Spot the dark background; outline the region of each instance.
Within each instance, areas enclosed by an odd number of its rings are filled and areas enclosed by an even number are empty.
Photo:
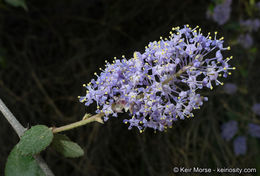
[[[219,26],[214,22],[206,18],[206,12],[209,5],[212,1],[198,0],[79,0],[70,1],[66,0],[39,0],[35,1],[27,0],[28,12],[20,7],[12,7],[1,0],[0,8],[0,96],[20,122],[26,127],[38,124],[43,124],[49,126],[60,126],[80,120],[86,112],[94,113],[95,109],[91,107],[87,108],[79,102],[77,96],[84,95],[85,91],[81,84],[89,82],[95,72],[100,72],[98,67],[103,67],[105,60],[111,61],[114,56],[131,58],[134,51],[144,52],[144,47],[151,41],[158,40],[160,36],[167,36],[172,27],[188,24],[193,27],[199,25],[204,33],[219,31],[220,35],[225,37],[226,45],[231,45],[232,51],[226,55],[233,55],[235,59],[231,63],[238,68],[229,78],[222,81],[235,83],[239,88],[235,95],[227,95],[220,86],[211,91],[205,92],[209,99],[200,110],[195,110],[195,118],[176,122],[172,129],[154,134],[153,130],[147,130],[141,135],[137,129],[128,130],[126,125],[121,121],[129,115],[123,114],[116,118],[112,118],[103,125],[95,123],[66,132],[69,137],[81,145],[85,151],[85,155],[77,159],[68,159],[61,156],[50,148],[41,154],[56,176],[69,175],[88,175],[92,176],[101,175],[109,176],[134,175],[164,176],[173,175],[172,167],[204,167],[208,168],[225,167],[259,167],[259,140],[248,137],[247,144],[248,149],[246,155],[236,157],[233,150],[232,142],[226,142],[221,137],[221,124],[231,119],[236,119],[240,123],[239,134],[245,133],[245,126],[250,119],[259,118],[251,110],[252,104],[260,100],[259,59],[259,33],[254,33],[254,50],[246,50],[238,45],[232,46],[232,42],[241,30],[237,27],[238,17],[247,17],[242,0],[233,2],[231,18],[227,25]],[[14,131],[4,118],[0,114],[0,175],[4,174],[4,166],[8,155],[12,148],[19,140]]]

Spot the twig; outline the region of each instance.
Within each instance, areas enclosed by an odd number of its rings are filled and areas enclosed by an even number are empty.
[[[0,97],[0,110],[3,114],[5,118],[6,118],[13,128],[18,135],[20,138],[26,130],[14,116],[6,106],[2,100],[1,99]]]
[[[72,123],[67,125],[56,128],[57,127],[52,127],[53,134],[54,133],[58,133],[64,131],[70,130],[71,129],[76,128],[80,126],[82,126],[91,122],[97,121],[95,122],[103,123],[103,119],[102,121],[101,117],[104,116],[104,113],[99,113],[101,114],[97,114],[88,118],[83,117],[83,119],[77,122]]]
[[[35,158],[35,159],[38,164],[42,170],[45,174],[47,176],[56,176],[54,174],[50,169],[47,164],[44,160],[40,155],[37,155],[33,157]]]
[[[18,135],[20,138],[26,130],[26,128],[24,128],[11,112],[6,106],[0,97],[0,110],[3,114],[4,116],[11,125],[15,131]],[[41,169],[42,169],[46,176],[54,176],[53,172],[50,170],[48,166],[45,162],[41,157],[42,156],[37,155],[33,157],[35,158],[35,159],[39,165]]]

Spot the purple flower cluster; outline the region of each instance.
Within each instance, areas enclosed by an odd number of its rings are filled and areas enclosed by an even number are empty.
[[[222,130],[222,139],[223,137],[226,141],[230,141],[234,136],[237,133],[238,127],[237,121],[231,120],[231,121],[224,123],[221,128]]]
[[[244,34],[241,34],[238,38],[238,42],[246,49],[250,48],[253,44],[253,40],[252,36],[248,33]]]
[[[246,136],[239,136],[235,138],[233,144],[235,155],[245,155],[247,150],[246,140]]]
[[[208,11],[207,13],[207,17],[210,18],[211,18],[220,25],[223,25],[224,24],[229,20],[231,11],[231,6],[232,0],[223,0],[223,2],[219,4],[217,4],[213,10],[213,12]]]
[[[237,40],[239,44],[243,46],[246,49],[250,48],[253,44],[253,42],[254,42],[251,34],[253,33],[251,32],[257,31],[259,29],[260,25],[260,20],[258,19],[248,19],[246,20],[240,20],[240,25],[243,29],[244,28],[245,33],[240,35]]]
[[[252,110],[255,114],[260,116],[260,103],[256,103],[252,106]]]
[[[217,31],[214,37],[210,37],[210,33],[206,36],[203,35],[198,27],[193,29],[186,25],[183,28],[177,27],[172,30],[169,37],[164,39],[161,37],[159,41],[150,42],[146,48],[144,53],[135,52],[132,59],[127,60],[123,55],[121,60],[115,58],[111,64],[106,61],[106,67],[99,75],[95,73],[97,77],[96,80],[92,79],[87,85],[82,85],[87,89],[86,96],[79,97],[81,102],[85,102],[86,107],[96,101],[97,107],[96,113],[104,113],[104,121],[108,120],[109,115],[117,116],[117,113],[129,111],[131,118],[123,120],[125,124],[129,123],[129,130],[135,125],[142,132],[147,127],[162,131],[173,124],[178,118],[182,119],[194,116],[192,112],[193,109],[199,109],[200,107],[207,98],[200,95],[197,91],[203,87],[213,89],[213,83],[216,85],[224,85],[217,78],[221,76],[226,77],[230,74],[229,70],[236,69],[227,63],[233,57],[223,58],[221,51],[230,50],[230,47],[223,47],[223,37],[219,39],[216,38]]]
[[[226,140],[227,141],[229,141],[237,134],[238,130],[238,125],[237,121],[232,120],[223,124],[221,128],[222,130],[222,138]],[[243,155],[245,154],[247,149],[246,136],[236,136],[233,142],[233,146],[235,154],[236,155]],[[253,123],[249,123],[247,127],[247,130],[250,136],[251,135],[253,137],[260,138],[260,125],[255,124]]]
[[[260,25],[260,20],[258,19],[249,19],[245,20],[240,20],[240,26],[245,27],[249,32],[256,31],[259,29]]]
[[[255,124],[253,123],[249,123],[248,126],[248,131],[251,136],[254,137],[260,138],[260,125]]]

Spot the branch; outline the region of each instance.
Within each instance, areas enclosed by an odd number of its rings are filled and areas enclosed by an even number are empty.
[[[20,138],[26,130],[26,128],[24,128],[11,112],[6,106],[0,97],[0,110],[3,114],[4,116],[11,125],[15,131],[18,135]],[[41,169],[42,169],[46,176],[54,176],[53,172],[50,170],[48,166],[42,158],[41,156],[37,155],[33,157],[35,158],[35,159],[39,165]]]
[[[104,116],[104,113],[100,113],[98,114],[97,114],[88,118],[86,114],[83,118],[83,119],[77,122],[72,123],[61,127],[55,128],[57,127],[52,127],[53,134],[54,133],[58,133],[64,131],[65,131],[82,126],[91,122],[97,121],[95,122],[103,123],[103,119],[102,121],[101,117]]]
[[[6,106],[2,100],[1,99],[0,97],[0,110],[3,114],[5,118],[6,118],[13,128],[18,135],[20,138],[26,130],[14,116]]]

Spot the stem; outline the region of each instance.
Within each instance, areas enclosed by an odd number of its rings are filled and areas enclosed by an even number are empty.
[[[6,106],[2,100],[1,99],[0,97],[0,110],[3,114],[4,116],[8,121],[18,135],[20,138],[26,130],[15,117]]]
[[[175,74],[173,75],[169,78],[164,81],[163,81],[162,85],[164,85],[168,83],[176,77],[178,77],[188,69],[193,66],[193,62],[191,62],[186,66],[185,66],[181,69]],[[197,54],[199,55],[196,55],[195,59],[199,60],[197,61],[202,61],[203,60],[203,56],[201,54]]]
[[[18,135],[20,138],[26,130],[26,128],[24,128],[11,112],[6,106],[0,97],[0,110],[3,114],[4,116],[11,125],[15,131]],[[50,170],[48,166],[45,162],[40,155],[35,155],[34,157],[37,162],[42,170],[45,174],[47,176],[54,176],[53,172]]]
[[[52,128],[53,133],[58,133],[60,132],[69,130],[82,126],[95,121],[101,123],[103,123],[103,119],[102,121],[101,117],[104,116],[104,113],[101,113],[97,114],[88,118],[87,119],[86,114],[83,118],[83,119],[77,122],[76,122],[63,126],[57,128],[55,127]]]
[[[162,82],[162,86],[163,85],[167,84],[176,77],[178,77],[183,73],[190,67],[193,65],[188,64],[190,65],[188,65],[184,67],[175,74],[173,75],[169,78]]]

